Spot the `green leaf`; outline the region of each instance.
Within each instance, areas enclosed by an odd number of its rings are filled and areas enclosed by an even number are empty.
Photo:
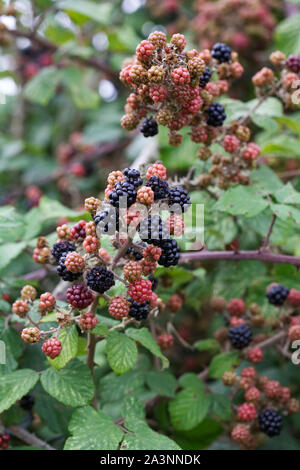
[[[169,397],[174,397],[176,388],[177,388],[177,383],[175,378],[170,372],[166,371],[160,371],[162,372],[154,371],[150,371],[152,372],[147,372],[146,377],[146,382],[150,389],[154,391],[157,395]]]
[[[113,9],[113,5],[108,2],[101,3],[103,4],[98,4],[94,2],[86,0],[62,0],[57,2],[56,6],[61,9],[65,10],[68,12],[75,12],[80,14],[84,18],[88,18],[101,24],[110,24],[110,16]]]
[[[126,335],[143,345],[146,348],[154,355],[158,357],[162,360],[162,364],[163,368],[169,367],[169,362],[167,358],[163,355],[159,347],[153,338],[148,328],[142,327],[144,328],[137,329],[133,328],[129,328],[125,331]]]
[[[205,394],[203,390],[195,390],[190,388],[185,390],[180,391],[176,396],[169,404],[169,408],[170,416],[173,427],[177,430],[190,430],[199,424],[206,416],[208,412],[210,404],[210,396]]]
[[[63,368],[67,363],[77,355],[78,345],[78,335],[77,330],[75,325],[72,325],[65,328],[63,328],[58,337],[58,340],[61,341],[62,350],[59,356],[54,359],[48,358],[49,363],[54,367],[59,370]]]
[[[135,418],[128,418],[125,422],[125,427],[132,433],[125,434],[125,435],[120,447],[121,450],[180,450],[180,447],[173,441],[167,437],[154,431],[142,420]]]
[[[178,382],[181,387],[184,388],[190,389],[195,391],[199,391],[202,393],[204,390],[204,384],[198,377],[195,373],[186,373],[179,378]]]
[[[212,394],[212,412],[217,416],[223,420],[225,421],[229,421],[231,417],[232,413],[231,406],[231,402],[229,398],[223,395],[216,394]]]
[[[267,141],[266,145],[262,145],[261,152],[263,154],[274,154],[283,158],[290,158],[291,156],[295,158],[300,158],[299,147],[299,140],[293,137],[288,136],[284,133],[274,137],[273,137],[271,141]]]
[[[276,47],[286,54],[288,55],[293,54],[300,54],[300,40],[299,31],[300,17],[300,13],[293,15],[286,19],[280,22],[275,31],[275,35]]]
[[[268,206],[268,202],[261,196],[248,187],[241,186],[237,186],[229,189],[220,197],[219,201],[215,204],[214,209],[229,213],[232,215],[243,215],[246,217],[253,217],[260,213]]]
[[[209,419],[205,419],[196,427],[188,431],[176,431],[174,435],[174,439],[183,450],[198,450],[205,449],[213,442],[222,434],[224,430],[220,423],[214,420]]]
[[[79,219],[80,217],[84,218],[83,215],[64,206],[58,201],[49,199],[49,198],[45,196],[41,198],[39,204],[39,208],[44,222],[47,221],[60,218],[68,218],[74,220]]]
[[[231,370],[233,366],[237,366],[239,363],[239,354],[237,351],[234,351],[230,352],[222,353],[214,357],[210,364],[209,369],[209,371],[210,377],[215,378],[221,378],[224,373],[225,372]]]
[[[298,224],[300,223],[300,211],[294,207],[286,204],[273,204],[273,203],[269,205],[271,209],[276,216],[284,221],[291,217],[294,222]]]
[[[37,103],[41,105],[47,105],[52,97],[54,96],[56,88],[59,82],[59,76],[58,72],[56,68],[51,66],[52,67],[46,67],[42,69],[25,85],[24,90],[25,97],[30,101]]]
[[[291,183],[288,183],[285,185],[280,189],[275,192],[274,195],[276,199],[279,203],[286,204],[300,204],[300,193],[294,189],[294,188]]]
[[[59,371],[52,367],[43,372],[41,378],[41,382],[44,389],[53,397],[65,404],[74,407],[85,405],[93,398],[94,392],[94,386],[90,372],[87,366],[77,359],[73,359],[64,369],[59,370]]]
[[[0,413],[10,408],[16,401],[20,399],[30,391],[36,384],[40,376],[35,371],[28,369],[23,369],[21,370],[15,371],[7,374],[0,377]]]
[[[125,334],[113,331],[108,337],[105,351],[107,355],[108,361],[110,366],[117,375],[123,374],[124,373],[131,369],[136,365],[138,357],[138,351],[135,342],[128,338]]]
[[[17,243],[7,243],[1,246],[0,247],[0,270],[4,269],[5,267],[9,265],[9,263],[20,255],[24,250],[26,248],[26,244],[24,242],[21,242]]]
[[[81,83],[75,84],[70,83],[69,86],[72,98],[76,106],[80,109],[94,109],[98,107],[100,102],[100,98],[99,94],[82,85]]]
[[[22,216],[16,212],[15,208],[11,206],[4,206],[0,208],[0,239],[11,242],[21,238],[24,231],[24,221]]]
[[[91,329],[91,333],[94,334],[101,336],[105,336],[105,337],[109,335],[109,329],[107,325],[98,322],[96,326],[92,331]]]
[[[138,419],[145,420],[145,407],[142,401],[137,398],[138,397],[132,396],[127,396],[124,401],[122,405],[121,412],[121,416],[126,419],[129,418],[134,418]]]
[[[69,425],[69,430],[73,437],[68,438],[65,445],[64,450],[114,450],[118,449],[120,441],[122,440],[123,434],[120,427],[116,426],[111,418],[100,411],[97,411],[90,407],[83,407],[74,412]]]
[[[199,351],[205,351],[214,350],[218,350],[219,348],[219,344],[217,340],[213,338],[208,338],[206,339],[197,341],[194,345]]]

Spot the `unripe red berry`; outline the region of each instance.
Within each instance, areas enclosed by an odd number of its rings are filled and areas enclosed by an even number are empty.
[[[49,292],[45,292],[47,293],[42,294],[39,299],[38,309],[42,314],[43,315],[52,311],[55,306],[56,302],[56,300],[54,296]]]
[[[142,303],[151,299],[152,295],[152,285],[151,281],[144,279],[139,279],[139,280],[129,285],[128,293],[131,298],[135,301],[139,303]]]
[[[24,300],[18,300],[13,303],[12,308],[13,312],[19,316],[21,318],[25,317],[29,310],[29,308],[27,304]]]
[[[109,262],[110,260],[110,256],[106,249],[102,248],[100,248],[98,253],[100,257],[104,259],[105,261]]]
[[[182,85],[186,84],[190,82],[190,75],[189,71],[186,68],[180,67],[174,69],[171,75],[173,83],[177,85]]]
[[[86,235],[85,229],[86,223],[86,221],[82,220],[77,223],[77,224],[70,228],[70,234],[72,239],[78,241],[83,241]]]
[[[237,410],[238,418],[242,421],[247,422],[251,421],[255,418],[257,414],[256,407],[251,403],[244,402]]]
[[[175,33],[177,34],[173,34],[173,35],[171,38],[170,43],[174,45],[181,51],[185,48],[186,44],[186,40],[184,35],[179,33]]]
[[[83,242],[83,246],[86,252],[88,253],[92,253],[96,252],[99,249],[100,245],[100,240],[95,236],[88,235]]]
[[[243,153],[243,158],[247,160],[251,160],[253,161],[259,156],[260,152],[260,147],[256,144],[252,142],[248,144],[246,149]]]
[[[166,99],[168,93],[167,89],[162,85],[159,85],[158,84],[151,86],[149,90],[149,94],[150,98],[155,102],[153,103],[162,102]]]
[[[164,47],[166,44],[166,34],[161,31],[154,31],[149,35],[148,40],[150,42],[156,47]]]
[[[74,251],[67,254],[65,261],[65,265],[68,270],[74,273],[82,273],[85,268],[86,263],[84,258],[78,253]]]
[[[116,295],[115,297],[111,299],[108,310],[110,315],[115,318],[117,319],[121,319],[127,316],[129,312],[130,308],[129,302],[128,302],[126,298],[120,295]]]
[[[84,309],[88,307],[94,300],[94,295],[90,289],[82,284],[75,284],[68,288],[66,294],[68,302],[74,307],[80,309]]]
[[[235,426],[232,431],[231,436],[233,440],[234,441],[238,443],[243,444],[245,445],[248,440],[250,436],[250,432],[249,428],[245,425],[241,424],[239,424]]]
[[[259,347],[254,347],[254,348],[249,350],[248,353],[248,357],[249,361],[255,364],[261,362],[263,358],[264,357],[263,352]]]
[[[142,265],[142,274],[145,276],[147,276],[155,272],[157,265],[158,264],[154,261],[152,261],[148,258],[143,258],[140,262],[141,267]]]
[[[165,334],[161,334],[157,339],[157,343],[160,347],[160,348],[164,350],[172,347],[174,343],[174,339],[173,336],[167,333],[163,333]]]
[[[162,253],[162,252],[161,248],[150,244],[145,247],[142,254],[143,256],[143,258],[149,258],[150,261],[157,261],[159,260]]]
[[[42,347],[42,351],[44,354],[52,359],[56,358],[61,353],[62,347],[61,343],[58,339],[54,338],[51,338],[44,343]]]
[[[255,369],[252,366],[244,368],[241,372],[241,376],[244,378],[246,378],[255,379],[257,377],[257,373]]]
[[[226,135],[224,139],[223,144],[225,151],[231,153],[235,152],[238,149],[239,145],[239,141],[237,137],[233,135]]]
[[[271,398],[277,398],[280,392],[280,384],[278,381],[274,380],[269,380],[265,385],[263,390],[266,397]]]
[[[279,401],[282,403],[286,403],[291,397],[291,391],[289,387],[280,387],[280,389],[278,395]]]
[[[143,186],[137,190],[137,200],[142,204],[149,205],[153,204],[154,200],[154,194],[153,190],[149,187],[145,186]]]
[[[295,341],[300,340],[300,325],[294,325],[289,328],[289,333],[288,331],[289,338],[291,342]]]
[[[142,272],[142,267],[138,262],[134,261],[131,261],[125,265],[123,269],[124,278],[128,281],[132,283],[137,281],[141,278]]]
[[[290,289],[287,299],[287,303],[293,307],[297,308],[298,307],[300,306],[300,291],[292,288],[293,289]]]
[[[137,46],[136,50],[136,54],[139,59],[143,61],[147,61],[152,55],[154,51],[155,47],[152,43],[146,40],[144,40]]]
[[[245,304],[242,299],[231,299],[228,304],[227,308],[230,314],[230,315],[239,317],[240,316],[245,312]]]
[[[87,312],[82,314],[81,313],[80,322],[81,330],[86,331],[94,329],[98,322],[98,320],[96,316],[92,313],[91,312]]]
[[[181,310],[183,304],[183,300],[182,299],[178,294],[173,294],[168,300],[166,306],[172,313],[176,313]]]
[[[167,171],[165,166],[161,163],[157,162],[152,165],[147,169],[146,178],[148,179],[152,176],[156,176],[164,180],[166,180],[167,175]]]
[[[256,387],[252,386],[245,392],[245,398],[247,402],[257,402],[259,401],[261,396],[261,392]]]

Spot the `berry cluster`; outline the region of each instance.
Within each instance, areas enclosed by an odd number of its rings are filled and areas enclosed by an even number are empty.
[[[125,109],[126,114],[121,119],[121,126],[129,131],[138,127],[141,120],[144,119],[140,129],[144,137],[152,137],[158,133],[158,125],[167,126],[169,130],[169,145],[179,146],[182,140],[182,135],[177,132],[187,125],[191,128],[191,139],[196,142],[202,142],[206,140],[211,142],[217,138],[226,116],[223,106],[215,101],[218,96],[227,92],[230,79],[242,76],[243,69],[237,60],[237,56],[226,44],[216,43],[211,52],[207,49],[199,53],[196,49],[186,50],[186,40],[184,34],[173,34],[169,43],[164,33],[160,31],[154,31],[136,47],[136,56],[126,63],[120,74],[120,78],[124,85],[129,87],[134,91],[129,95]],[[218,80],[210,82],[213,72],[217,72]]]
[[[54,62],[52,54],[47,51],[42,49],[31,45],[25,48],[19,50],[19,73],[23,76],[25,81],[32,79],[41,69],[51,66]]]
[[[232,396],[234,400],[238,400],[236,411],[236,418],[237,422],[234,426],[231,433],[231,438],[245,449],[252,449],[256,448],[260,445],[258,430],[270,437],[276,436],[280,434],[282,428],[284,415],[296,413],[299,409],[299,401],[291,397],[291,392],[289,388],[281,385],[278,381],[272,380],[265,376],[259,376],[253,367],[247,367],[241,370],[240,376],[231,371],[223,373],[222,379],[225,386],[232,387]],[[240,403],[241,398],[240,393],[242,391],[244,401]]]

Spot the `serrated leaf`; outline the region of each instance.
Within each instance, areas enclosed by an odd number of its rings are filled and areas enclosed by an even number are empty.
[[[195,373],[186,373],[179,378],[178,382],[180,386],[180,387],[193,390],[197,392],[198,391],[202,393],[203,393],[204,389],[204,384],[198,377]]]
[[[120,441],[122,440],[123,434],[120,427],[116,426],[111,418],[100,411],[97,411],[90,407],[85,407],[79,409],[74,412],[69,425],[69,431],[73,436],[67,439],[64,449],[67,450],[114,450],[118,449]]]
[[[62,347],[62,350],[59,356],[54,359],[48,358],[49,363],[58,370],[62,369],[67,363],[77,355],[78,345],[78,333],[75,325],[73,325],[63,328],[58,337],[58,339],[61,343]]]
[[[238,186],[233,188],[228,189],[220,198],[214,207],[215,210],[219,210],[228,213],[232,215],[242,215],[246,217],[253,217],[260,213],[268,206],[268,202],[260,195],[256,191],[256,193],[250,188],[242,186]]]
[[[231,417],[232,413],[231,406],[231,402],[227,396],[217,394],[213,394],[212,397],[212,412],[220,418],[225,421],[228,421]]]
[[[40,376],[35,371],[28,369],[23,369],[21,370],[15,371],[7,374],[0,377],[0,413],[10,408],[16,401],[20,399],[30,391],[36,384]]]
[[[41,378],[41,382],[44,389],[53,397],[65,404],[74,407],[82,406],[88,403],[93,398],[94,392],[94,386],[90,372],[87,366],[77,359],[73,359],[64,369],[59,370],[59,371],[51,367],[42,373]]]
[[[284,221],[291,217],[294,222],[298,224],[300,223],[300,210],[290,205],[286,204],[275,204],[271,203],[270,206],[271,209],[276,216]]]
[[[206,416],[208,412],[210,404],[210,396],[205,394],[203,390],[196,390],[189,388],[179,392],[173,400],[169,404],[169,409],[171,421],[174,428],[178,430],[190,430],[199,424]]]
[[[91,333],[94,334],[101,336],[108,336],[109,332],[109,329],[107,325],[98,322],[96,326],[92,331],[91,329]]]
[[[130,418],[134,418],[144,420],[145,418],[145,407],[142,401],[137,398],[138,397],[132,396],[127,396],[124,400],[121,409],[121,416],[126,419]]]
[[[154,355],[158,357],[162,360],[162,364],[163,368],[169,367],[169,362],[167,358],[163,355],[159,347],[153,338],[153,337],[148,328],[142,327],[144,328],[137,329],[133,328],[129,328],[125,331],[126,335],[143,345],[146,348]]]
[[[138,354],[137,347],[134,341],[129,338],[125,334],[114,331],[108,336],[105,350],[108,360],[110,366],[117,375],[123,374],[133,368],[137,364]]]
[[[81,217],[84,218],[85,214],[81,214],[68,208],[64,206],[58,201],[50,199],[45,196],[41,198],[39,204],[39,208],[41,212],[41,215],[44,221],[44,222],[50,220],[60,218],[67,218],[75,220]]]
[[[6,243],[1,246],[0,247],[0,270],[4,269],[5,267],[9,265],[9,263],[19,256],[24,250],[26,248],[26,244],[24,242],[21,242],[17,243]]]
[[[128,418],[125,423],[126,427],[131,433],[125,435],[120,447],[121,450],[180,450],[180,447],[173,441],[167,437],[154,431],[142,420],[135,418]]]
[[[35,103],[42,105],[47,105],[52,97],[54,96],[56,88],[59,82],[59,75],[56,67],[50,67],[46,67],[42,69],[25,85],[24,90],[25,97],[29,100]]]
[[[300,17],[300,13],[291,16],[280,22],[277,27],[275,31],[275,38],[277,47],[287,55],[300,53],[300,40],[299,31]]]
[[[146,374],[146,381],[149,388],[154,391],[157,395],[169,397],[174,397],[177,386],[177,382],[174,376],[170,372],[166,371],[151,371]]]
[[[0,208],[0,239],[11,242],[18,239],[22,234],[24,230],[24,221],[22,216],[16,212],[15,208],[11,206],[4,206]]]
[[[209,369],[209,373],[210,377],[215,378],[221,378],[224,373],[224,372],[229,371],[231,370],[233,366],[235,366],[239,364],[239,353],[236,351],[232,351],[230,352],[222,353],[214,357],[210,364]]]
[[[294,189],[294,188],[291,183],[288,183],[285,185],[280,189],[275,192],[274,195],[277,201],[282,204],[300,204],[300,193]]]

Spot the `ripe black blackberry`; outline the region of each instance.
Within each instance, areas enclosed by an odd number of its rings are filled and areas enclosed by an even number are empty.
[[[135,186],[136,188],[142,185],[143,181],[141,177],[140,178],[140,173],[138,170],[134,169],[126,168],[123,172],[123,173],[125,176],[127,181],[131,184]]]
[[[116,183],[114,189],[109,195],[110,202],[114,207],[118,208],[120,204],[120,198],[127,198],[126,204],[128,208],[129,207],[136,202],[137,194],[137,192],[135,186],[125,179],[124,181]]]
[[[66,268],[65,263],[66,258],[68,254],[68,252],[64,252],[61,256],[59,262],[59,264],[57,268],[57,273],[64,281],[68,282],[72,282],[78,279],[82,276],[82,273],[73,273]]]
[[[100,233],[105,233],[109,235],[115,235],[115,231],[119,231],[119,211],[115,208],[108,205],[105,209],[100,212],[97,212],[93,219]]]
[[[274,410],[272,409],[266,409],[261,412],[260,413],[258,417],[259,425],[260,430],[266,434],[270,437],[273,437],[279,435],[281,431],[282,427],[282,416]]]
[[[144,122],[140,129],[141,133],[145,136],[143,137],[150,137],[154,136],[158,134],[158,126],[156,121],[146,118],[144,121]]]
[[[106,267],[96,266],[88,273],[86,277],[87,281],[87,284],[92,290],[102,294],[111,288],[115,283],[114,277],[113,273],[105,268]]]
[[[241,324],[236,326],[229,329],[228,336],[231,343],[234,348],[238,349],[242,349],[248,346],[252,340],[253,335],[251,330],[249,326],[245,324]]]
[[[35,400],[33,396],[29,394],[28,394],[24,396],[23,396],[20,401],[20,407],[25,410],[27,411],[31,411],[35,403]]]
[[[174,206],[172,205],[179,204],[181,208],[182,209],[186,208],[185,207],[190,205],[191,203],[190,197],[187,191],[181,186],[176,186],[178,187],[171,188],[169,194],[169,206]]]
[[[139,226],[138,230],[140,238],[145,242],[158,246],[161,246],[162,240],[170,240],[170,235],[169,231],[167,227],[162,220],[159,215],[153,215],[155,216],[150,216],[142,221]]]
[[[289,293],[289,289],[286,287],[280,284],[276,284],[276,285],[270,287],[267,292],[266,295],[270,304],[274,305],[279,306],[283,305]]]
[[[200,78],[199,83],[200,87],[204,87],[203,88],[206,86],[210,79],[212,74],[211,75],[211,71],[209,67],[205,67],[204,73],[203,74]]]
[[[152,291],[155,291],[157,289],[158,283],[158,278],[156,277],[152,274],[151,273],[148,277],[148,280],[150,280],[152,284]]]
[[[213,102],[212,103],[206,112],[207,114],[207,118],[206,123],[211,126],[215,127],[222,126],[224,121],[226,118],[225,110],[223,106],[219,103]]]
[[[217,60],[221,63],[228,62],[231,60],[231,48],[227,45],[223,43],[216,43],[213,47],[211,53],[212,57]]]
[[[154,196],[154,200],[159,200],[164,199],[169,197],[169,193],[170,189],[168,183],[155,175],[154,175],[149,178],[149,179],[145,186],[149,187],[153,190]]]
[[[60,259],[62,255],[62,254],[70,252],[76,251],[76,248],[74,244],[69,242],[70,241],[59,241],[61,242],[56,242],[53,246],[51,252],[52,254],[55,258],[58,263]]]
[[[178,264],[180,253],[180,248],[176,240],[175,239],[172,239],[168,240],[164,240],[160,245],[162,252],[161,256],[158,262],[161,266],[167,267],[174,266]]]
[[[147,319],[148,315],[150,311],[150,302],[148,301],[142,302],[144,303],[139,303],[133,300],[129,297],[128,300],[130,304],[130,308],[129,313],[128,315],[134,318],[139,321]]]

